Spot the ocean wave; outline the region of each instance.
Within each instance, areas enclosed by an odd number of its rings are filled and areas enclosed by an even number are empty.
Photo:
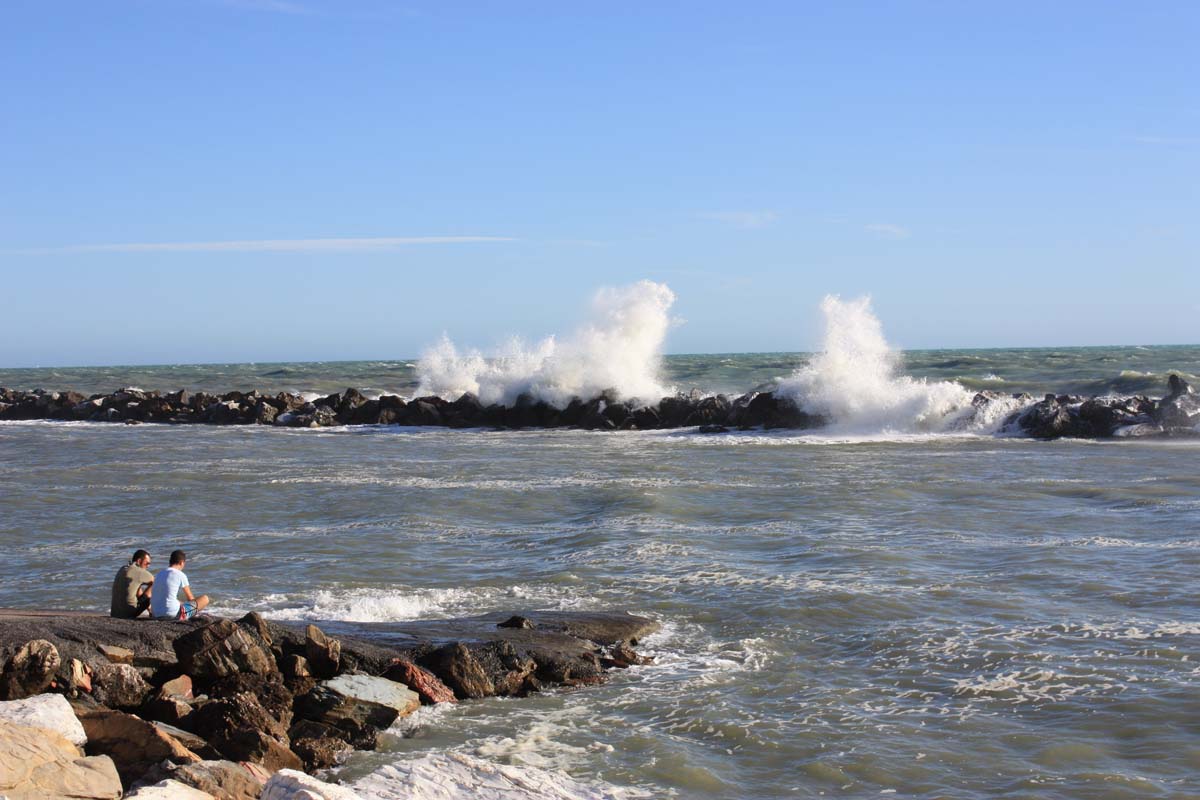
[[[455,617],[511,609],[514,599],[539,608],[561,610],[578,609],[589,605],[589,599],[569,587],[512,585],[508,586],[482,586],[467,588],[428,588],[401,586],[383,589],[370,587],[354,589],[319,590],[309,595],[268,595],[254,604],[254,609],[273,619],[286,620],[325,620],[372,623]]]
[[[591,398],[613,389],[624,398],[639,397],[652,402],[672,392],[659,379],[665,335],[671,324],[670,309],[676,296],[665,284],[642,281],[627,287],[602,289],[593,297],[590,320],[561,341],[552,336],[530,346],[515,337],[488,358],[478,351],[461,351],[446,337],[422,356],[417,367],[420,384],[417,395],[438,395],[452,400],[468,392],[476,395],[485,406],[495,403],[512,406],[522,394],[563,409],[574,397]]]
[[[417,757],[397,761],[353,782],[349,787],[368,800],[546,800],[629,800],[652,797],[650,793],[637,788],[619,786],[599,780],[580,780],[558,771],[525,764],[505,764],[460,752],[430,752]]]

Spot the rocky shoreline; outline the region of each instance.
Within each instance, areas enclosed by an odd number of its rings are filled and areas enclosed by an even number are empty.
[[[135,424],[144,423],[277,426],[311,428],[347,425],[386,425],[513,429],[536,428],[577,428],[589,430],[647,430],[696,428],[702,433],[723,433],[731,430],[820,428],[829,420],[798,407],[792,399],[777,392],[752,392],[731,398],[725,395],[680,394],[650,403],[620,398],[613,390],[586,401],[576,397],[562,409],[524,394],[512,405],[484,405],[469,392],[452,401],[432,395],[408,400],[393,394],[370,399],[354,388],[312,400],[296,394],[231,391],[221,395],[181,390],[169,393],[128,388],[87,397],[73,391],[22,391],[0,388],[0,421],[48,419]],[[1008,413],[1000,430],[1041,438],[1107,438],[1117,436],[1192,436],[1200,422],[1200,396],[1177,375],[1171,375],[1165,396],[1093,397],[1048,394],[1038,402],[1029,394],[1012,395],[987,391],[976,394],[969,409],[955,419],[951,429],[970,429],[976,416],[990,412],[992,406],[1018,408]]]
[[[237,620],[206,616],[187,622],[118,619],[83,613],[0,610],[0,795],[9,798],[180,798],[230,800],[348,797],[347,790],[309,776],[340,764],[355,750],[375,750],[381,733],[423,704],[450,703],[493,696],[522,696],[548,688],[586,686],[603,682],[610,670],[647,662],[632,647],[659,626],[653,620],[620,613],[535,612],[392,624],[284,626],[251,613]]]

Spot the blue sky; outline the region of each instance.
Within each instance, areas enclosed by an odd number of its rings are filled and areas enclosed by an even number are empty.
[[[818,302],[825,293],[871,294],[890,340],[904,348],[1200,342],[1200,6],[1187,2],[935,3],[435,3],[364,0],[9,0],[0,4],[0,319],[0,366],[412,357],[445,332],[461,343],[484,347],[513,333],[533,338],[571,329],[595,288],[648,278],[668,283],[678,296],[670,352],[809,349],[819,342]]]

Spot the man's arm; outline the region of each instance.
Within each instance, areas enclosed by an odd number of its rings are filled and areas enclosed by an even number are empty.
[[[182,591],[187,601],[195,601],[195,598],[189,586],[182,587]]]

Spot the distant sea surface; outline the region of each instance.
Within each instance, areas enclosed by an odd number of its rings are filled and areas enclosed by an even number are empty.
[[[0,606],[106,610],[111,576],[138,546],[149,549],[160,567],[171,548],[186,548],[193,588],[213,596],[216,614],[258,610],[279,620],[389,621],[527,609],[624,609],[659,619],[664,628],[641,646],[656,662],[616,673],[605,686],[423,710],[373,753],[357,753],[339,775],[369,798],[438,797],[437,781],[458,780],[462,797],[484,792],[500,764],[513,776],[498,796],[737,798],[877,797],[1200,798],[1200,441],[1036,441],[991,433],[943,433],[894,427],[732,433],[449,430],[374,426],[322,429],[19,422],[0,424]],[[887,381],[950,382],[973,391],[1162,395],[1170,372],[1197,383],[1200,347],[908,351]],[[104,392],[131,385],[145,389],[416,392],[416,361],[0,370],[0,386]],[[774,385],[810,362],[805,354],[667,356],[660,380],[674,389],[737,394]]]

